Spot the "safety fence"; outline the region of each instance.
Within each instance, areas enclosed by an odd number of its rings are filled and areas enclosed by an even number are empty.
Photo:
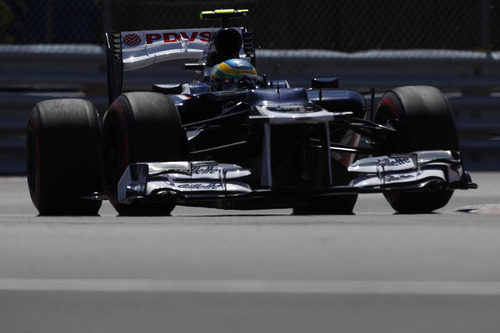
[[[214,26],[214,21],[199,21],[199,11],[221,8],[246,8],[250,10],[250,17],[243,19],[235,19],[233,24],[246,26],[254,31],[256,43],[266,49],[308,49],[313,48],[353,52],[372,49],[425,49],[500,50],[500,0],[456,0],[452,1],[418,0],[274,0],[149,0],[145,1],[129,0],[0,0],[0,43],[26,44],[39,43],[49,44],[68,43],[83,43],[102,44],[105,31],[147,30]]]
[[[473,170],[500,170],[500,53],[461,51],[377,51],[350,53],[330,51],[315,51],[257,50],[257,68],[260,74],[265,74],[272,79],[286,79],[294,86],[309,87],[311,77],[332,76],[340,77],[340,88],[359,90],[366,94],[367,106],[371,105],[369,88],[375,88],[377,99],[385,91],[396,86],[409,85],[434,85],[443,90],[448,96],[456,117],[466,168]],[[95,104],[99,112],[103,114],[107,106],[105,62],[104,50],[98,45],[2,45],[0,49],[0,174],[13,173],[21,174],[25,172],[25,129],[28,113],[36,102],[44,99],[66,97],[87,98]],[[183,70],[183,61],[171,61],[125,74],[125,90],[150,90],[152,83],[189,82],[193,73]]]

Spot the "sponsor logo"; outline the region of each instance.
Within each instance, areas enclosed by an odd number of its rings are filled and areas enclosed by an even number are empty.
[[[205,31],[199,32],[195,31],[190,33],[182,32],[175,32],[153,33],[146,33],[145,36],[147,44],[151,44],[158,41],[162,41],[165,43],[169,43],[181,41],[187,41],[192,42],[197,39],[202,42],[208,42],[211,35],[211,31]]]
[[[386,158],[378,161],[381,166],[385,167],[389,166],[390,167],[402,166],[403,165],[412,163],[410,158]]]
[[[141,37],[137,34],[133,33],[128,33],[130,34],[126,34],[123,38],[123,44],[127,46],[132,47],[140,45],[142,42],[142,41]]]
[[[213,190],[219,190],[223,189],[223,185],[217,182],[213,182],[211,183],[198,183],[182,184],[178,186],[178,187],[182,189],[199,190],[208,190],[206,191]]]
[[[198,167],[193,167],[192,172],[192,174],[198,175],[209,174],[214,174],[218,173],[220,169],[216,166],[202,166]]]
[[[389,175],[384,177],[385,182],[389,183],[396,182],[400,182],[408,180],[413,180],[415,177],[411,175]]]

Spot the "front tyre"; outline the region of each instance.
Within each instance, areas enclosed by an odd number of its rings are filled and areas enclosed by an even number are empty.
[[[104,189],[111,203],[120,215],[140,215],[144,216],[169,215],[175,206],[175,201],[155,203],[149,202],[135,202],[131,204],[124,204],[117,201],[117,186],[119,180],[130,163],[145,162],[183,161],[188,160],[187,141],[176,106],[168,96],[159,93],[149,92],[131,92],[119,96],[112,104],[106,113],[103,123],[102,150],[102,169]]]
[[[446,97],[437,88],[428,86],[407,86],[394,89],[386,93],[379,102],[375,115],[375,122],[394,125],[398,134],[386,141],[381,148],[387,153],[407,153],[422,150],[459,150],[458,136],[452,110]],[[452,190],[439,190],[431,192],[407,192],[383,193],[392,207],[399,213],[429,213],[446,205],[453,194]]]
[[[27,145],[27,178],[31,199],[41,215],[97,215],[102,200],[90,200],[84,197],[89,197],[101,191],[98,148],[99,148],[100,125],[97,112],[91,101],[76,99],[56,99],[43,101],[36,104],[29,116],[26,141]]]

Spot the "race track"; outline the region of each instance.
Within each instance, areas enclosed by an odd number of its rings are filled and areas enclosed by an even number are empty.
[[[30,201],[25,178],[0,177],[0,332],[256,332],[497,332],[500,328],[500,173],[472,173],[473,180],[479,184],[479,190],[457,191],[448,206],[434,214],[420,215],[395,215],[381,195],[361,195],[353,216],[290,216],[291,210],[235,211],[178,207],[171,217],[138,218],[118,217],[108,203],[104,204],[99,217],[38,217]]]

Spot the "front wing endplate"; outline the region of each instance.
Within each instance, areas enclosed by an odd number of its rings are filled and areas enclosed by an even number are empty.
[[[361,191],[370,189],[383,191],[386,190],[398,190],[399,187],[413,188],[417,190],[421,189],[427,186],[432,187],[439,187],[443,189],[464,188],[475,188],[478,186],[470,182],[470,178],[463,168],[462,162],[459,153],[450,151],[440,150],[435,150],[431,151],[421,151],[405,154],[398,154],[365,158],[358,160],[347,169],[351,172],[360,174],[360,176],[352,180],[351,186]]]

